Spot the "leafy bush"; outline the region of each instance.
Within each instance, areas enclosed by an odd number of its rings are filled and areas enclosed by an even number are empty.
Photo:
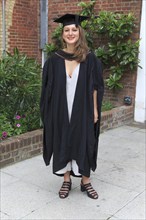
[[[114,108],[113,104],[109,101],[103,101],[102,106],[102,112],[107,111],[108,111]]]
[[[123,84],[119,82],[123,76],[127,72],[132,73],[137,67],[139,63],[138,55],[139,51],[139,40],[135,41],[131,39],[132,34],[136,25],[135,24],[135,17],[132,13],[124,14],[117,13],[105,11],[101,11],[97,17],[94,11],[94,6],[96,1],[92,1],[89,3],[80,2],[82,3],[77,4],[83,8],[81,14],[90,16],[89,22],[84,23],[85,30],[89,33],[87,40],[93,43],[91,47],[95,52],[96,56],[100,58],[104,64],[105,68],[109,70],[109,76],[106,82],[107,86],[111,89],[119,89],[123,88]]]
[[[0,140],[4,140],[6,138],[11,136],[12,134],[13,136],[14,129],[11,124],[10,122],[5,115],[0,114]]]
[[[40,122],[39,108],[40,92],[40,74],[41,68],[39,64],[33,59],[28,58],[25,54],[20,54],[17,48],[14,48],[13,54],[7,53],[0,61],[0,100],[1,106],[0,110],[1,124],[2,128],[0,130],[1,132],[5,131],[10,130],[10,134],[8,131],[8,136],[14,134],[18,134],[39,128]],[[8,128],[3,125],[8,125]],[[18,118],[20,119],[18,123]]]

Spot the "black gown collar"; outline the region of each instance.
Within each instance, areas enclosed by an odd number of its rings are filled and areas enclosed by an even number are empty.
[[[69,53],[62,50],[57,50],[59,51],[55,52],[55,54],[63,58],[64,59],[72,61],[72,60],[76,60],[76,58],[73,53]]]

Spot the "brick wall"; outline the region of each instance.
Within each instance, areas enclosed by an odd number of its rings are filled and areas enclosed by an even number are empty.
[[[42,132],[41,130],[37,130],[35,131],[29,132],[21,135],[6,139],[6,140],[0,143],[0,150],[1,152],[0,157],[0,161],[1,167],[4,167],[6,165],[14,163],[31,157],[38,154],[42,152]]]
[[[36,58],[39,61],[41,61],[41,52],[39,48],[39,8],[40,4],[38,0],[5,0],[6,4],[5,6],[6,10],[5,12],[6,16],[6,50],[10,52],[12,52],[13,48],[17,46],[21,53],[22,52],[26,53],[28,56]],[[0,52],[2,52],[2,48],[1,46],[1,50]],[[0,10],[2,10],[1,6]],[[1,39],[0,37],[0,41],[1,43]]]
[[[101,11],[105,11],[103,10],[109,11],[122,13],[126,13],[130,12],[134,13],[134,14],[136,18],[137,27],[135,31],[134,37],[136,38],[139,37],[139,31],[140,25],[139,27],[141,12],[141,7],[142,1],[140,0],[97,0],[95,6],[95,10],[97,13],[97,14]],[[82,1],[77,0],[71,1],[73,0],[49,0],[49,15],[48,19],[49,25],[49,38],[50,40],[51,33],[57,25],[53,22],[53,18],[54,18],[65,13],[76,13],[80,11],[81,11],[81,7],[77,6],[78,3]],[[83,2],[87,2],[86,3],[90,2],[90,0],[83,0]]]
[[[124,96],[130,96],[132,99],[132,104],[134,107],[135,101],[136,84],[137,72],[135,71],[133,72],[125,72],[123,77],[120,82],[124,85],[123,89],[111,90],[110,90],[105,86],[104,100],[110,100],[115,106],[119,106],[123,105],[124,101]],[[105,71],[103,75],[105,79],[108,75],[109,74]]]
[[[27,53],[28,55],[36,58],[41,60],[41,55],[39,47],[39,39],[40,5],[40,0],[5,0],[6,4],[6,46],[8,51],[12,51],[12,48],[16,46],[23,52]],[[137,22],[137,28],[133,37],[135,38],[139,37],[139,26],[141,10],[141,0],[100,0],[96,1],[95,9],[97,13],[102,10],[125,13],[133,12],[136,18]],[[54,29],[57,25],[53,22],[53,18],[57,16],[61,15],[65,13],[77,13],[82,9],[76,5],[81,1],[77,0],[71,1],[73,0],[49,0],[48,8],[49,14],[48,18],[49,26],[49,40],[51,35],[51,34]],[[0,18],[0,55],[2,51],[2,16]],[[0,1],[0,14],[2,15],[2,1]],[[90,0],[84,0],[84,2],[90,2]]]
[[[11,164],[31,157],[38,154],[42,153],[42,130],[37,130],[35,131],[29,132],[21,135],[6,139],[0,143],[0,167],[3,167],[9,164]],[[123,106],[116,108],[109,111],[105,112],[102,113],[101,127],[101,132],[105,131],[109,129],[117,127],[130,122],[133,121],[133,107],[131,106]]]
[[[101,128],[101,132],[105,131],[109,129],[113,128],[126,124],[131,123],[129,122],[133,121],[133,107],[131,106],[121,106],[116,108],[115,108],[109,111],[102,112]]]

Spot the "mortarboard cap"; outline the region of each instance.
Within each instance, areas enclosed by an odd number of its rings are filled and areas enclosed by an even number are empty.
[[[83,16],[75,14],[66,14],[54,20],[54,22],[61,23],[64,25],[62,26],[71,25],[69,24],[74,24],[78,26],[79,25],[81,25],[81,22],[88,19],[90,17],[84,16]]]

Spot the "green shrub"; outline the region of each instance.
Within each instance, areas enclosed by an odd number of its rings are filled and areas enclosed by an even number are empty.
[[[0,114],[0,140],[3,140],[7,138],[8,137],[12,136],[14,132],[14,128],[12,127],[11,122],[7,119],[6,115],[2,114],[4,115]]]
[[[25,54],[20,54],[17,48],[14,48],[13,54],[7,53],[0,61],[0,101],[1,105],[0,112],[1,117],[3,117],[3,122],[5,125],[5,120],[8,121],[13,128],[13,134],[17,134],[32,130],[39,128],[40,122],[39,106],[40,94],[40,82],[41,84],[40,76],[41,68],[39,64],[33,59],[28,58]],[[21,118],[20,126],[16,126],[16,117],[18,114]],[[26,117],[21,117],[24,116]]]
[[[102,112],[107,111],[108,111],[114,108],[114,105],[109,101],[103,101],[102,106]]]
[[[123,14],[106,11],[102,11],[96,16],[94,9],[95,3],[97,1],[91,1],[90,3],[86,3],[82,2],[78,4],[82,9],[81,14],[90,16],[89,22],[84,23],[84,27],[87,33],[89,33],[87,36],[88,43],[95,52],[96,56],[101,59],[104,65],[104,68],[109,70],[109,78],[105,81],[109,89],[120,89],[124,87],[120,81],[123,76],[124,78],[124,73],[132,73],[139,65],[138,52],[139,54],[139,40],[135,41],[131,40],[133,31],[136,26],[135,21],[135,17],[133,13]],[[92,41],[92,46],[91,44]]]

